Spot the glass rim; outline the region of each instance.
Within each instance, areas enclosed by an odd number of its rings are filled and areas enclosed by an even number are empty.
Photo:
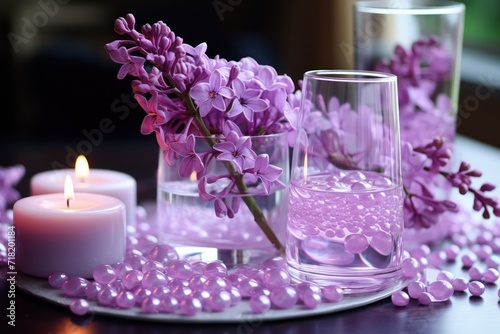
[[[420,15],[431,15],[454,14],[464,13],[465,5],[462,3],[454,1],[440,0],[422,0],[400,1],[393,0],[389,1],[358,1],[353,4],[357,12],[376,14],[397,14]]]
[[[313,79],[326,81],[341,82],[375,83],[392,82],[396,82],[397,76],[391,73],[363,70],[328,70],[311,70],[304,73],[304,79]]]
[[[243,134],[243,135],[239,137],[248,137],[252,139],[258,139],[262,138],[266,139],[271,138],[271,139],[276,138],[278,138],[282,136],[288,136],[288,132],[286,131],[281,131],[283,132],[269,133],[269,134],[249,135]],[[211,139],[222,140],[226,139],[226,136],[219,135],[221,136],[215,135],[209,136],[197,135],[193,134],[196,140],[197,139]]]

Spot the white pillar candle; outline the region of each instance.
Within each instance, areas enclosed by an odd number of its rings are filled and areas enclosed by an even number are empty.
[[[87,170],[83,172],[77,169],[64,169],[42,172],[35,175],[31,179],[31,195],[35,195],[61,192],[63,188],[65,176],[70,174],[74,186],[75,192],[84,192],[102,194],[118,198],[125,204],[126,210],[126,220],[128,225],[135,226],[137,202],[137,187],[135,179],[131,175],[116,171],[101,169],[88,168],[88,163],[86,166]],[[81,166],[78,160],[75,167]],[[87,164],[85,159],[83,165]]]
[[[91,279],[95,267],[102,264],[112,264],[124,260],[126,249],[126,235],[125,206],[118,198],[98,194],[88,193],[76,193],[74,197],[67,202],[63,193],[48,194],[26,197],[19,200],[13,205],[13,216],[16,240],[16,267],[19,271],[30,275],[47,278],[52,272],[61,271],[70,276],[78,276]]]

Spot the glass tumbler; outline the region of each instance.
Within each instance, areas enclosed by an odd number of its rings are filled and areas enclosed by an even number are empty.
[[[344,293],[358,293],[382,290],[395,285],[401,278],[403,215],[403,198],[400,135],[398,111],[397,78],[392,74],[370,71],[316,70],[304,73],[300,108],[291,168],[286,243],[286,258],[291,277],[298,282],[307,281],[323,286],[335,284],[344,289]]]

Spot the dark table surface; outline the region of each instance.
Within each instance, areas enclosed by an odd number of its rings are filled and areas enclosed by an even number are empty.
[[[389,298],[361,307],[324,315],[302,317],[294,319],[266,321],[262,322],[237,322],[226,324],[219,324],[143,321],[91,313],[85,316],[74,316],[69,308],[51,303],[17,289],[15,291],[15,328],[8,325],[8,303],[12,298],[8,298],[9,286],[4,278],[0,283],[0,299],[3,316],[0,321],[0,333],[88,334],[93,333],[233,333],[396,333],[454,333],[500,333],[500,299],[497,294],[500,283],[486,285],[486,292],[480,297],[472,297],[469,292],[456,293],[447,301],[424,306],[413,300],[405,307],[395,307]],[[129,173],[137,179],[139,202],[154,200],[156,183],[155,174],[157,159],[157,150],[154,142],[146,141],[141,144],[130,145],[108,142],[95,149],[88,161],[96,167],[119,170]],[[18,188],[22,196],[28,196],[29,178],[37,172],[49,169],[53,161],[64,160],[64,146],[58,151],[58,145],[32,145],[22,148],[20,144],[2,148],[2,156],[0,164],[5,166],[20,163],[26,166],[27,172]],[[500,150],[460,136],[456,146],[458,158],[465,157],[484,172],[484,177],[490,181],[500,183]],[[446,263],[443,269],[451,271],[458,276],[468,277],[466,269],[462,268],[461,261]],[[128,156],[128,160],[124,163],[124,156]],[[5,277],[5,269],[1,276]]]

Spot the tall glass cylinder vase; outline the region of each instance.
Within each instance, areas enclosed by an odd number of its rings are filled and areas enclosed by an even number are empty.
[[[451,1],[424,0],[411,0],[407,1],[357,1],[354,5],[354,49],[356,69],[373,70],[391,73],[397,75],[402,144],[410,144],[412,148],[423,148],[435,139],[444,140],[444,145],[452,151],[456,129],[460,76],[460,65],[463,34],[464,4]],[[405,239],[410,243],[431,243],[441,240],[451,233],[453,216],[445,212],[431,228],[418,226],[406,221]],[[449,187],[444,180],[434,178],[430,185],[438,199],[447,199],[451,194]],[[452,167],[450,162],[445,170]]]
[[[204,160],[205,166],[204,175],[199,175],[195,172],[188,176],[182,177],[179,172],[183,169],[181,159],[171,166],[167,165],[162,150],[159,156],[157,192],[157,208],[158,236],[164,241],[176,247],[179,253],[187,257],[198,257],[202,260],[221,260],[228,266],[253,262],[263,257],[280,255],[283,250],[286,222],[287,196],[286,187],[289,176],[289,150],[287,133],[248,137],[255,155],[255,166],[244,165],[239,167],[247,173],[241,178],[241,184],[233,184],[229,175],[238,175],[233,163],[205,156]],[[210,152],[209,144],[220,143],[224,140],[197,138],[195,151]],[[264,174],[271,169],[280,171],[279,178],[268,188]]]

